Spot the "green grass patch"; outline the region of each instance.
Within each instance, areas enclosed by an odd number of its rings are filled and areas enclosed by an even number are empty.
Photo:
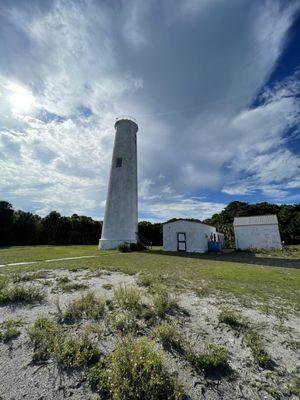
[[[88,375],[88,380],[91,386],[99,392],[101,396],[107,396],[115,400],[134,400],[138,399],[149,400],[180,400],[184,398],[184,395],[176,382],[169,376],[164,367],[162,354],[155,350],[153,343],[144,338],[134,339],[127,337],[117,346],[114,352],[97,365],[91,368]]]
[[[171,312],[179,309],[177,299],[174,295],[169,293],[167,288],[164,288],[160,287],[154,293],[152,299],[152,306],[155,313],[156,314],[161,318],[165,318],[166,314],[171,313]]]
[[[218,315],[218,319],[220,323],[223,323],[228,325],[235,330],[240,331],[245,328],[245,321],[242,317],[241,314],[236,311],[227,308],[223,308]]]
[[[190,354],[190,360],[193,366],[199,371],[203,372],[207,375],[222,375],[230,373],[231,371],[229,364],[229,357],[228,350],[223,346],[215,344],[208,344],[202,353],[194,354]]]
[[[273,368],[273,363],[270,357],[264,348],[261,339],[258,334],[254,329],[250,329],[245,335],[245,341],[246,343],[249,347],[251,351],[252,355],[254,359],[261,367],[271,369]]]
[[[114,293],[114,299],[119,306],[120,307],[126,310],[132,310],[139,311],[141,307],[141,302],[142,294],[140,289],[138,288],[132,287],[128,287],[125,285],[120,285],[119,287],[115,288]]]
[[[170,351],[174,351],[182,354],[186,351],[185,347],[186,343],[185,339],[178,331],[175,324],[171,323],[164,322],[157,326],[153,331],[153,336],[159,340],[165,350]]]
[[[100,354],[86,334],[80,334],[75,337],[66,337],[61,327],[46,317],[40,317],[35,322],[33,326],[29,331],[29,336],[34,349],[33,357],[33,361],[44,362],[50,359],[50,358],[54,360],[60,365],[67,368],[74,368],[94,362],[98,360]]]
[[[103,284],[102,287],[107,290],[109,290],[113,289],[114,285],[109,283],[105,283],[107,284]]]
[[[16,338],[21,334],[20,330],[18,329],[21,325],[21,320],[7,319],[0,324],[0,342],[7,343]]]
[[[27,286],[19,284],[8,284],[7,286],[0,288],[0,304],[4,305],[10,303],[28,303],[41,302],[44,298],[45,294],[41,289],[33,285]]]
[[[97,320],[103,317],[105,313],[105,308],[106,302],[104,298],[98,297],[91,290],[85,294],[82,294],[79,298],[75,299],[68,304],[65,311],[62,313],[59,306],[58,309],[59,315],[62,315],[61,320],[65,322],[73,322],[80,319],[84,318]]]

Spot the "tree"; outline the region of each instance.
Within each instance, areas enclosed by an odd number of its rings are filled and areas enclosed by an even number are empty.
[[[13,231],[13,218],[14,212],[12,206],[9,202],[4,201],[0,201],[0,246],[9,245],[13,244],[12,243]]]

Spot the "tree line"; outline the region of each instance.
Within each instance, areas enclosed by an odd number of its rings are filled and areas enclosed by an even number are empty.
[[[6,201],[0,201],[0,246],[23,245],[50,244],[64,245],[79,244],[97,244],[101,236],[102,226],[102,222],[93,220],[92,218],[75,214],[70,217],[62,216],[57,212],[53,211],[43,218],[37,215],[19,210],[14,210],[12,205]],[[214,214],[211,218],[205,220],[202,222],[213,225],[221,232],[225,234],[226,247],[234,247],[233,221],[234,217],[273,214],[278,216],[281,239],[287,244],[296,244],[300,243],[300,204],[288,205],[278,205],[265,202],[253,204],[237,201],[228,204],[223,211],[218,214]],[[163,239],[162,231],[163,223],[152,223],[148,221],[140,221],[138,229],[140,234],[154,245],[158,246],[162,245]]]

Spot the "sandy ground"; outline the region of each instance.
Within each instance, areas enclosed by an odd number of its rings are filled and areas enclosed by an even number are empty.
[[[179,295],[180,305],[189,311],[190,315],[175,315],[171,317],[177,324],[180,331],[196,351],[201,351],[206,343],[217,343],[226,346],[230,355],[230,363],[233,373],[231,377],[217,377],[208,379],[194,370],[189,363],[177,354],[166,353],[165,362],[168,369],[183,387],[191,400],[202,399],[212,400],[255,399],[298,399],[288,391],[288,386],[300,372],[300,353],[290,347],[291,342],[300,340],[300,331],[299,320],[293,316],[283,318],[278,316],[264,314],[254,309],[244,309],[237,301],[220,299],[214,296],[200,298],[191,292]],[[60,370],[53,360],[41,365],[32,363],[32,350],[27,331],[39,315],[55,318],[57,310],[55,303],[58,297],[62,309],[73,299],[79,297],[79,292],[64,293],[56,290],[56,278],[66,276],[74,281],[84,283],[98,295],[110,298],[113,294],[113,289],[107,290],[101,286],[108,283],[117,286],[122,283],[136,286],[135,277],[116,272],[102,272],[98,274],[87,270],[72,272],[65,270],[49,270],[46,280],[51,284],[43,286],[44,279],[34,281],[34,284],[42,286],[46,292],[46,299],[40,304],[30,305],[4,306],[0,308],[0,323],[9,318],[22,319],[21,336],[7,344],[0,343],[0,400],[22,399],[43,400],[73,398],[71,399],[90,399],[94,396],[85,380],[85,370]],[[255,363],[242,335],[239,335],[229,327],[218,323],[218,313],[224,305],[237,309],[255,326],[262,338],[265,348],[275,363],[274,371],[264,370]],[[102,334],[98,341],[98,345],[102,353],[107,354],[112,351],[117,339],[104,320],[100,323]]]

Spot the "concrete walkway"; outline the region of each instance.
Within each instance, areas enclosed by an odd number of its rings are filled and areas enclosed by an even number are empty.
[[[1,264],[0,267],[1,268],[10,266],[14,266],[29,265],[43,262],[48,263],[59,261],[70,260],[82,259],[93,258],[103,257],[105,255],[111,255],[114,253],[111,253],[107,254],[102,254],[98,256],[85,256],[71,257],[61,258],[42,260],[34,261],[22,262],[5,264]]]

